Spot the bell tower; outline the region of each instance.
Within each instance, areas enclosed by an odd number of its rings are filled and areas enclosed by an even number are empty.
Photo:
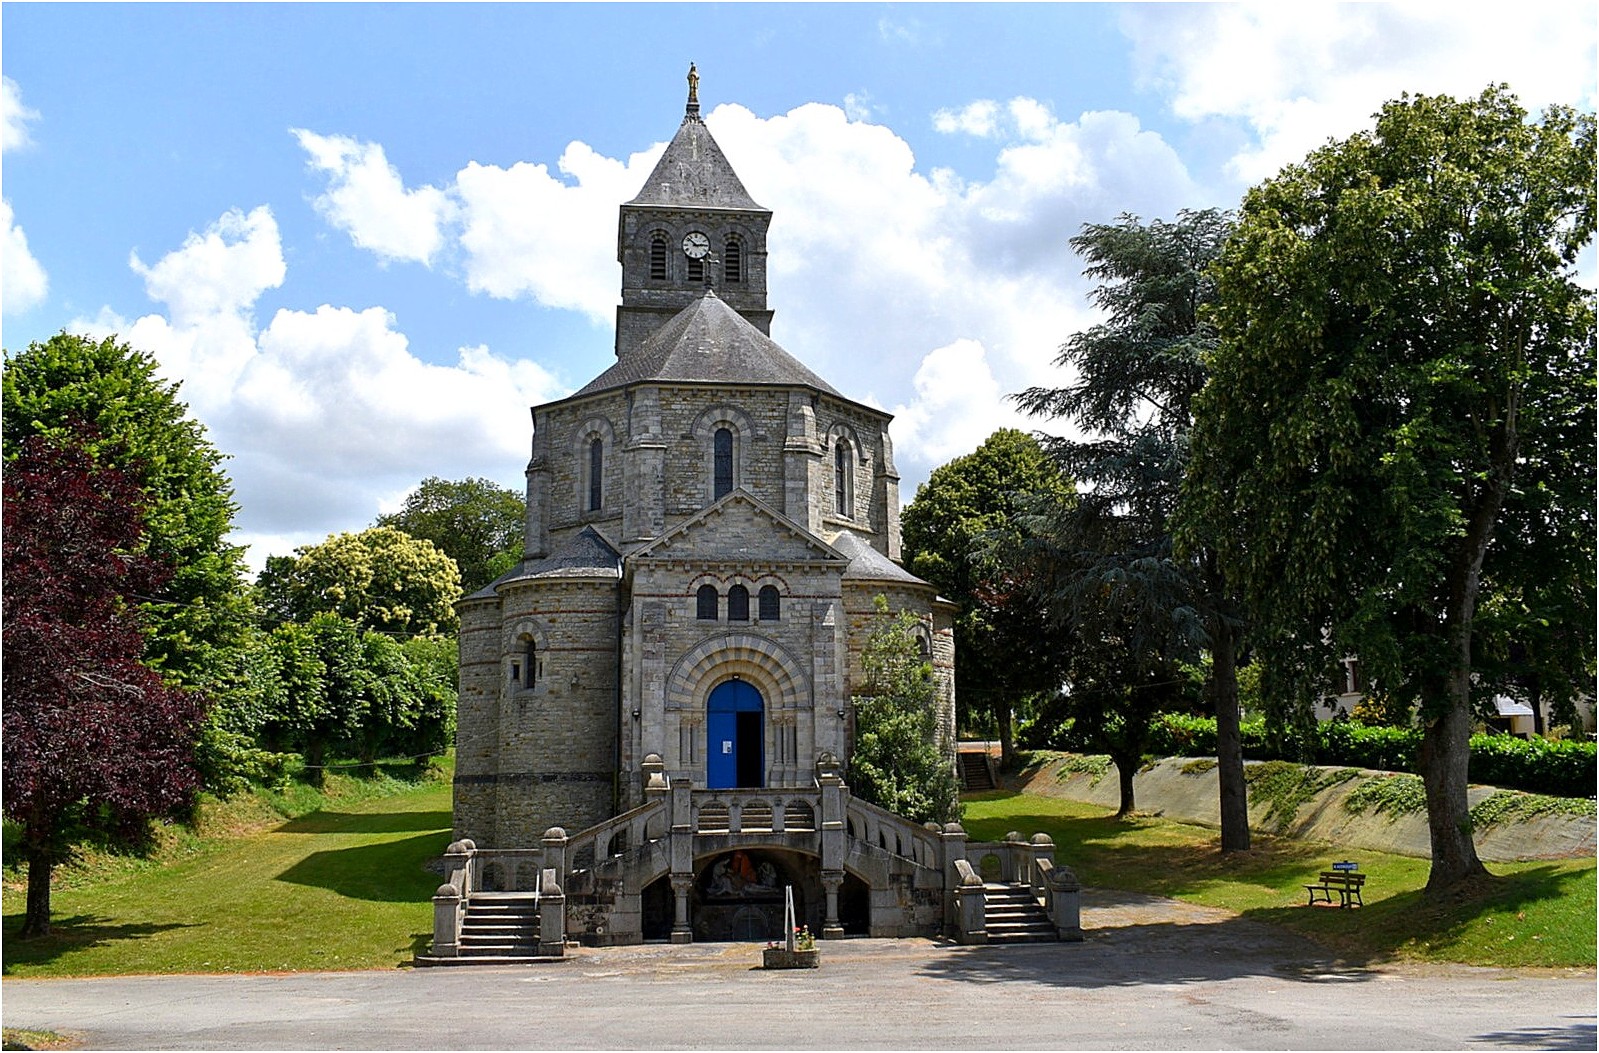
[[[683,121],[638,196],[620,207],[617,257],[622,266],[622,304],[617,308],[616,353],[622,358],[680,310],[702,295],[707,286],[767,336],[773,312],[767,308],[766,241],[772,213],[752,199],[701,119],[697,69],[691,64],[688,75],[688,94]]]

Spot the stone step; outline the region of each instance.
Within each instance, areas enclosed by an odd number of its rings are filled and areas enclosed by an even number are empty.
[[[959,756],[961,777],[965,789],[972,791],[994,789],[995,784],[990,771],[987,757],[979,752],[961,752]]]
[[[990,944],[1009,944],[1055,942],[1059,938],[1055,927],[1035,898],[1030,887],[1024,885],[990,882],[984,885],[985,926]]]

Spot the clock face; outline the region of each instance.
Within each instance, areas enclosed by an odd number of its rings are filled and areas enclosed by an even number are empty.
[[[683,251],[689,258],[700,259],[708,254],[710,247],[709,240],[705,234],[698,232],[691,232],[684,237],[682,244]]]

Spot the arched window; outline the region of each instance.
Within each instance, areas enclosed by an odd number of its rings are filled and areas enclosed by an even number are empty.
[[[723,258],[724,282],[729,283],[743,282],[742,253],[742,243],[736,236],[729,236],[725,242]]]
[[[532,689],[537,686],[538,672],[537,644],[531,635],[524,634],[518,638],[523,647],[520,657],[512,659],[510,665],[512,687]]]
[[[774,586],[769,584],[760,588],[758,596],[758,614],[761,621],[774,621],[780,619],[781,601],[778,589]]]
[[[603,498],[603,473],[604,445],[602,439],[596,438],[591,441],[589,449],[588,511],[598,511],[602,508]]]
[[[687,280],[691,283],[704,283],[704,262],[703,258],[697,258],[689,257],[687,260]]]
[[[718,500],[730,493],[734,486],[733,477],[733,434],[731,429],[723,427],[716,430],[713,440],[713,500]]]
[[[653,280],[665,280],[668,276],[668,239],[666,234],[662,232],[657,232],[651,236],[649,262],[649,277]]]
[[[728,621],[749,621],[749,596],[748,589],[742,585],[733,585],[728,592]]]
[[[836,443],[834,454],[836,511],[839,516],[852,517],[852,511],[852,452],[847,440],[841,439]]]
[[[719,616],[719,596],[715,587],[708,584],[700,587],[697,592],[697,619],[716,621]]]

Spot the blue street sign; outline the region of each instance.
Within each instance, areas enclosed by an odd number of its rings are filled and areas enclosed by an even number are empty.
[[[1333,871],[1358,871],[1359,868],[1358,863],[1346,861],[1341,862],[1336,862],[1332,864]]]

